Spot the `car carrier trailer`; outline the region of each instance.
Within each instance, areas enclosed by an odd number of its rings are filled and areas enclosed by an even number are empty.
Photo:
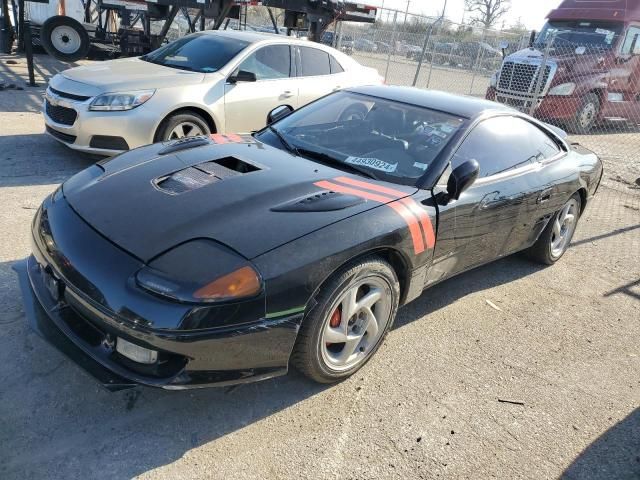
[[[29,0],[24,8],[25,0],[0,0],[3,4],[1,12],[20,11],[20,18],[24,18],[24,11],[32,4],[46,4],[57,8],[57,14],[41,16],[40,21],[31,14],[31,22],[35,42],[41,44],[49,54],[63,61],[75,61],[85,57],[92,45],[111,51],[114,55],[129,56],[142,55],[160,46],[166,39],[170,29],[179,15],[185,19],[190,32],[214,29],[227,28],[231,19],[237,20],[238,28],[246,28],[247,9],[250,5],[268,8],[275,34],[280,32],[271,9],[276,8],[285,10],[284,25],[289,35],[292,31],[305,31],[311,41],[320,41],[324,32],[335,21],[348,21],[374,23],[376,15],[376,7],[337,0],[151,0]],[[2,31],[9,35],[11,30],[11,22],[7,15],[2,15],[3,20]],[[13,25],[18,25],[18,37],[22,38],[20,31],[23,22],[14,17]],[[159,22],[161,27],[152,31],[152,22]]]

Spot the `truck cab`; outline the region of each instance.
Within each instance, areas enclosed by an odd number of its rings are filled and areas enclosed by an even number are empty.
[[[559,7],[549,13],[547,22],[529,47],[505,57],[499,70],[492,77],[485,98],[510,105],[534,115],[544,121],[559,124],[573,133],[586,134],[598,123],[609,121],[640,122],[640,0],[564,0]]]

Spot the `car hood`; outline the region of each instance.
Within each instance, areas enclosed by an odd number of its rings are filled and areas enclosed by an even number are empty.
[[[93,96],[101,93],[118,91],[151,89],[167,87],[183,86],[201,83],[205,77],[203,73],[180,70],[151,63],[135,58],[128,58],[95,63],[66,70],[52,78],[50,83],[52,87],[65,92],[89,96]]]
[[[68,180],[63,186],[64,195],[74,210],[99,233],[141,260],[146,262],[181,243],[198,238],[208,238],[228,246],[250,259],[325,226],[382,205],[378,201],[364,199],[358,196],[332,193],[314,183],[340,177],[386,185],[299,157],[256,141],[248,135],[247,143],[214,144],[161,155],[164,145],[158,144],[137,149],[85,170]],[[416,188],[385,184],[408,195],[415,193]],[[213,172],[213,178],[203,172]]]

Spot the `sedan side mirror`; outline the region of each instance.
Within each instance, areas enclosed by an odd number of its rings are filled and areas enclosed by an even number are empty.
[[[472,185],[479,175],[479,165],[476,159],[471,159],[461,164],[452,171],[447,183],[447,193],[450,200],[458,200],[461,194]]]
[[[234,84],[240,82],[256,82],[257,80],[255,73],[243,70],[240,70],[228,78],[228,82]]]
[[[287,105],[282,105],[275,108],[268,113],[267,118],[267,125],[270,125],[284,118],[293,112],[293,108]]]

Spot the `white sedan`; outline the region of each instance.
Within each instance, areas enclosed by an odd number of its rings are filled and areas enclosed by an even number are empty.
[[[296,109],[335,90],[360,85],[381,84],[383,80],[376,70],[361,65],[348,56],[330,47],[289,37],[254,32],[208,31],[185,36],[143,57],[100,62],[67,70],[51,78],[46,92],[43,112],[47,133],[74,149],[98,154],[109,155],[157,141],[203,134],[247,133],[265,127],[268,113],[277,106],[285,105]]]

